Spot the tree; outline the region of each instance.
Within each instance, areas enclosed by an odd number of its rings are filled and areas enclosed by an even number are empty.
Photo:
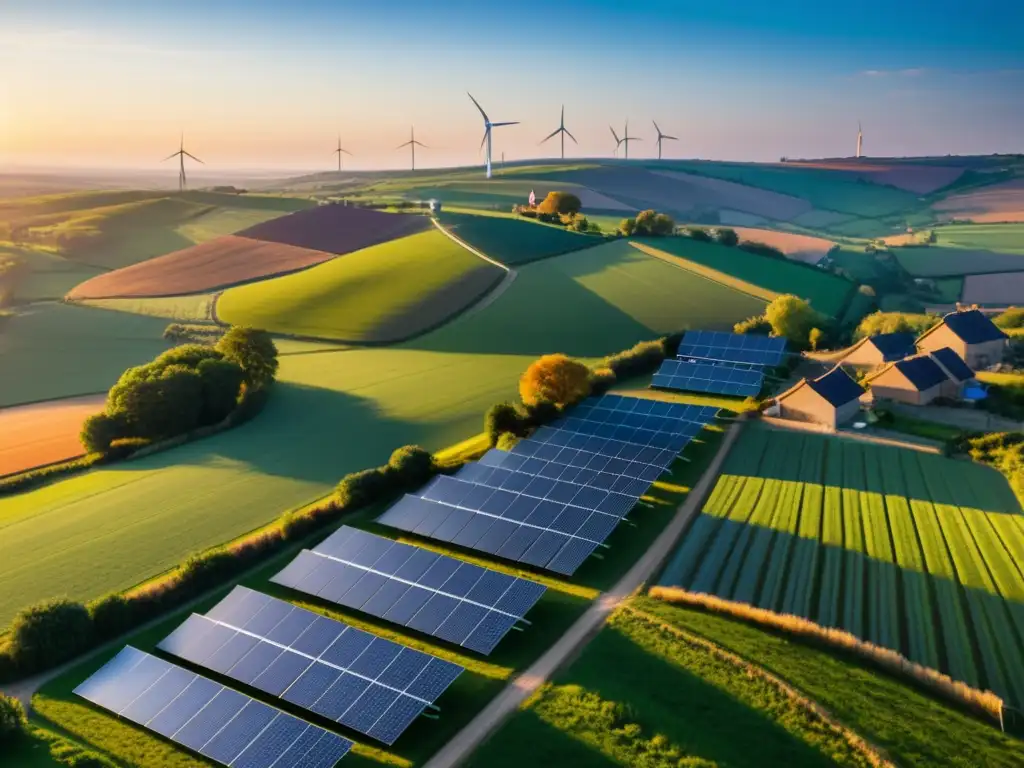
[[[711,237],[705,228],[691,226],[686,228],[686,232],[691,239],[698,241],[706,242],[711,240]]]
[[[760,335],[769,336],[772,331],[772,327],[764,315],[758,315],[746,319],[735,324],[733,329],[734,333],[741,334]]]
[[[27,674],[39,669],[56,665],[72,658],[91,644],[93,629],[88,610],[82,605],[64,598],[59,598],[43,602],[25,609],[16,616],[11,627],[10,652],[19,670]]]
[[[152,363],[159,366],[182,365],[191,368],[197,368],[201,362],[208,360],[222,361],[224,354],[210,346],[192,343],[174,347],[162,353]]]
[[[738,245],[739,241],[739,237],[735,230],[728,228],[718,228],[714,230],[714,239],[718,244],[730,247]]]
[[[522,401],[528,406],[543,401],[548,401],[560,407],[577,402],[589,393],[589,370],[586,365],[574,360],[563,354],[544,355],[530,365],[519,381],[519,390]]]
[[[202,387],[202,405],[199,420],[203,424],[216,424],[226,418],[236,407],[241,387],[245,379],[245,375],[238,363],[222,359],[205,359],[199,363],[196,370],[199,376]]]
[[[427,482],[436,473],[436,464],[432,454],[419,446],[413,445],[407,445],[395,450],[391,455],[388,462],[388,468],[399,480],[402,484],[408,487],[417,487]]]
[[[999,327],[1005,329],[1019,328],[1024,327],[1024,308],[1011,307],[993,319],[994,324]]]
[[[510,403],[504,402],[493,405],[486,413],[484,423],[485,429],[490,445],[494,446],[500,434],[510,432],[519,435],[523,435],[523,427],[520,412]]]
[[[121,415],[112,416],[105,411],[88,417],[83,424],[80,434],[80,441],[88,453],[98,452],[103,453],[109,450],[110,446],[113,441],[127,436],[125,421]]]
[[[807,301],[791,294],[784,294],[777,297],[766,307],[765,318],[771,326],[773,335],[785,337],[799,347],[807,347],[810,330],[822,322],[823,318],[811,306]]]
[[[118,397],[119,409],[114,413],[123,415],[129,436],[151,439],[162,439],[189,431],[198,425],[203,406],[203,385],[199,375],[195,370],[179,365],[172,365],[140,380],[133,381],[120,392]]]
[[[0,693],[0,745],[10,744],[24,733],[26,718],[21,702],[16,698]]]
[[[266,331],[247,327],[232,326],[230,330],[216,343],[216,349],[223,354],[224,358],[238,364],[245,374],[247,381],[255,387],[265,387],[273,382],[278,368],[277,350],[271,337]]]
[[[618,228],[619,233],[625,236],[632,236],[636,231],[636,220],[630,217],[622,219]]]
[[[588,219],[583,214],[575,214],[569,223],[569,229],[576,232],[587,233],[590,229],[590,225]]]
[[[657,213],[652,221],[650,228],[650,233],[654,235],[663,236],[673,235],[675,229],[675,222],[673,218],[667,214],[663,213]]]
[[[538,211],[547,214],[577,214],[581,209],[582,205],[579,197],[572,193],[557,191],[550,191],[538,207]]]
[[[818,350],[819,346],[825,337],[825,333],[820,328],[814,327],[809,331],[808,340],[809,344],[812,350]]]
[[[854,339],[858,340],[864,337],[896,332],[907,332],[919,334],[930,328],[939,321],[934,315],[897,312],[884,312],[878,311],[864,317],[859,324],[854,334]]]

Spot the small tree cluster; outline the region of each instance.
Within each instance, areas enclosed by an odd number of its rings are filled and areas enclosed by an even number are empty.
[[[764,315],[757,315],[736,323],[733,328],[733,332],[739,334],[760,335],[767,336],[771,335],[772,327]]]
[[[545,198],[537,207],[537,213],[553,215],[574,215],[579,213],[582,207],[581,199],[576,195],[571,193],[558,191],[552,191],[547,194]]]
[[[807,301],[794,295],[784,294],[777,297],[767,305],[764,315],[755,316],[735,324],[734,333],[779,336],[784,337],[796,347],[801,349],[814,348],[825,343],[830,320],[813,309]]]
[[[878,311],[864,317],[858,325],[854,333],[855,340],[880,334],[899,332],[907,332],[919,334],[933,326],[939,320],[935,315],[899,312],[884,312]]]
[[[527,405],[548,402],[560,407],[572,404],[586,397],[589,392],[589,380],[590,372],[587,366],[563,354],[544,355],[531,365],[520,379],[519,388],[521,400]]]
[[[701,227],[690,226],[686,228],[686,233],[691,239],[702,242],[708,242],[712,240],[711,234],[705,229]]]
[[[619,232],[626,236],[665,236],[672,235],[675,230],[675,223],[671,216],[648,209],[640,212],[634,217],[623,219],[619,226]]]
[[[729,247],[734,247],[739,244],[740,239],[737,233],[733,229],[720,227],[713,230],[713,238],[716,243]]]
[[[1024,327],[1024,308],[1011,307],[1002,313],[993,318],[994,324],[1003,329],[1011,329]]]

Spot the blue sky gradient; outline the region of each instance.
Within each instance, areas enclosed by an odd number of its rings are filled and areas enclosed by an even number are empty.
[[[464,92],[472,91],[494,119],[523,121],[496,133],[495,152],[518,160],[557,153],[555,141],[538,148],[537,142],[557,126],[559,106],[565,102],[567,125],[581,143],[569,147],[576,156],[611,155],[610,122],[618,129],[627,117],[644,142],[630,152],[653,152],[653,120],[682,140],[665,146],[672,156],[748,160],[851,155],[858,119],[863,122],[867,155],[957,154],[1024,151],[1024,50],[1024,3],[1007,0],[862,0],[856,3],[651,0],[644,3],[569,0],[549,5],[492,4],[462,0],[366,2],[297,0],[134,2],[123,0],[6,0],[0,17],[0,160],[1,164],[155,168],[184,129],[191,150],[216,168],[328,169],[339,131],[356,168],[402,167],[408,156],[394,150],[415,122],[418,137],[431,147],[418,156],[422,164],[443,165],[479,163],[480,119]]]

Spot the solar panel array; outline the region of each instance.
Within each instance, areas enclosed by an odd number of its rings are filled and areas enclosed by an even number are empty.
[[[194,614],[158,645],[161,650],[283,699],[389,745],[460,675],[464,668],[243,587],[237,587],[205,616]]]
[[[687,331],[677,351],[677,357],[681,359],[699,359],[713,361],[753,364],[763,366],[774,366],[781,363],[786,353],[786,339],[782,337],[770,337],[759,335],[747,335],[713,331],[697,331]]]
[[[761,391],[764,375],[762,371],[740,369],[727,364],[717,365],[709,363],[700,363],[677,360],[666,360],[652,378],[652,386],[668,389],[691,391],[736,396],[755,396]]]
[[[484,654],[489,654],[513,626],[527,614],[547,588],[530,580],[518,578],[346,526],[339,529],[312,551],[305,550],[271,581],[419,631]]]
[[[416,494],[407,494],[378,520],[390,526],[567,575],[571,575],[598,548],[659,474],[654,468],[664,469],[715,414],[717,409],[610,395],[586,400],[565,417],[536,431],[516,454],[489,453],[487,460],[463,468],[456,477],[438,476]],[[511,456],[526,457],[528,451],[546,456],[527,463]]]
[[[353,747],[350,741],[159,658],[128,646],[74,690],[75,694],[219,763],[236,768],[331,768]]]

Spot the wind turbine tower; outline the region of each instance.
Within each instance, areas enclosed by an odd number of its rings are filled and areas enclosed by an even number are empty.
[[[179,150],[165,158],[164,162],[178,156],[180,160],[179,181],[179,192],[184,192],[187,186],[187,181],[184,160],[186,156],[201,164],[206,164],[185,150],[184,151],[183,136],[182,132]]]
[[[629,154],[629,142],[641,140],[640,138],[628,136],[628,120],[626,118],[624,134],[621,141],[625,148],[625,159],[628,160]],[[618,139],[617,135],[615,139]]]
[[[427,146],[416,140],[414,134],[414,127],[411,127],[410,140],[398,146],[396,149],[400,149],[409,146],[411,149],[411,169],[415,172],[415,151],[416,145],[427,149]]]
[[[561,159],[565,159],[565,146],[564,141],[566,134],[575,143],[578,145],[578,143],[574,136],[565,128],[564,121],[564,104],[561,109],[560,127],[554,131],[542,140],[539,144],[542,144],[557,135],[561,134]]]
[[[858,122],[858,130],[856,148],[856,158],[862,158],[862,142],[863,136],[862,131],[861,124],[862,123]]]
[[[489,118],[482,108],[472,95],[467,92],[468,95],[481,114],[484,120],[485,132],[481,144],[482,149],[486,144],[486,178],[490,179],[492,176],[492,128],[518,124],[518,121],[506,122],[491,122]]]
[[[338,171],[341,171],[343,166],[342,161],[342,156],[343,154],[351,156],[353,154],[348,151],[342,148],[339,134],[337,148],[332,153],[337,154],[338,164]]]
[[[656,122],[652,120],[657,133],[658,160],[662,160],[662,140],[678,140],[678,138],[673,136],[667,135],[662,133]]]

